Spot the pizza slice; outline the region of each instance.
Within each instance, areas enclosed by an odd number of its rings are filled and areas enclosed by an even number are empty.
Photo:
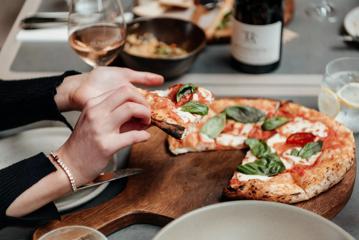
[[[277,201],[285,203],[294,203],[307,200],[325,191],[340,181],[353,164],[355,155],[355,144],[352,132],[340,124],[318,112],[293,103],[284,103],[274,116],[266,119],[261,128],[275,132],[271,137],[265,140],[250,138],[244,142],[250,149],[237,169],[224,192],[225,197],[229,199],[252,199]]]
[[[246,147],[244,143],[248,137],[267,138],[271,136],[271,132],[265,132],[260,129],[266,116],[271,116],[277,111],[280,104],[279,101],[264,99],[246,99],[223,99],[214,101],[209,107],[208,114],[196,123],[191,125],[187,132],[186,136],[180,140],[169,137],[168,141],[170,150],[174,155],[183,154],[189,152],[197,152],[213,150],[234,149],[242,149]]]
[[[166,90],[148,91],[141,89],[139,90],[145,97],[151,108],[151,112],[152,124],[158,127],[174,138],[177,139],[182,139],[186,134],[191,125],[197,123],[208,114],[208,107],[213,101],[213,95],[210,91],[192,84],[177,84]]]

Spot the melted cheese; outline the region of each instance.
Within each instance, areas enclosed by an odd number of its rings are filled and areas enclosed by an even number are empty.
[[[152,92],[154,93],[161,97],[167,97],[169,93],[169,92],[168,88],[167,90],[157,90]]]
[[[271,177],[258,175],[248,175],[237,172],[236,176],[238,180],[244,182],[244,181],[248,181],[254,179],[263,181],[267,181],[271,179]]]
[[[281,128],[281,132],[284,134],[288,135],[299,132],[306,132],[311,133],[316,136],[318,137],[323,138],[327,137],[328,133],[327,132],[327,128],[323,123],[319,122],[311,122],[302,118],[298,117],[291,122],[285,125]]]
[[[220,134],[216,139],[216,141],[217,143],[222,145],[225,146],[237,147],[245,143],[246,137],[242,136],[237,136],[229,134]]]
[[[245,157],[242,162],[242,165],[256,161],[257,159],[253,154],[251,151],[248,151]]]
[[[291,155],[290,154],[293,149],[289,149],[283,153],[283,157],[291,161],[295,164],[305,165],[310,166],[314,164],[318,158],[320,156],[321,152],[317,153],[318,154],[313,155],[309,158],[307,159],[303,159],[303,158]],[[301,149],[299,148],[293,148],[299,150]]]
[[[278,134],[276,134],[267,140],[267,144],[271,149],[272,152],[276,152],[275,147],[274,149],[275,144],[281,143],[285,143],[286,141],[286,137],[283,136],[277,133]]]
[[[184,123],[195,122],[197,122],[201,120],[201,116],[200,115],[192,114],[188,112],[181,111],[180,109],[174,109],[174,112],[182,119]]]
[[[255,124],[244,124],[243,129],[242,127],[241,135],[248,136],[252,129],[253,129],[254,125]]]
[[[214,98],[212,93],[206,89],[199,87],[198,89],[198,93],[207,101],[205,102],[212,103],[214,99]],[[197,97],[198,99],[198,96]]]

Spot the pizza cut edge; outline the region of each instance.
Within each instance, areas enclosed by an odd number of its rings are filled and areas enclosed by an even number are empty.
[[[176,139],[182,139],[186,134],[188,128],[196,122],[201,120],[208,112],[208,105],[210,105],[213,100],[213,95],[210,91],[192,84],[176,84],[165,90],[148,91],[143,89],[138,89],[145,97],[151,108],[151,120],[153,125],[159,128],[172,137]]]
[[[209,137],[201,131],[205,124],[208,120],[225,112],[227,108],[236,107],[254,108],[260,110],[265,115],[271,115],[275,114],[279,107],[287,101],[282,101],[260,98],[223,98],[215,101],[209,106],[209,111],[208,115],[195,125],[190,130],[183,139],[179,140],[172,137],[168,137],[169,149],[172,154],[177,155],[192,152],[197,152],[221,150],[238,150],[246,148],[244,141],[248,136],[256,136],[261,133],[261,121],[249,123],[241,123],[227,117],[223,132],[216,137],[212,138]],[[260,115],[258,119],[262,118]]]

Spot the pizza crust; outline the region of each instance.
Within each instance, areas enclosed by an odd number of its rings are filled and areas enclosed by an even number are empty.
[[[295,203],[312,198],[327,190],[342,180],[349,169],[353,166],[355,159],[355,142],[353,134],[349,129],[316,111],[294,103],[282,103],[279,112],[281,114],[291,115],[293,117],[299,116],[312,121],[319,121],[323,123],[328,127],[329,135],[324,140],[324,145],[321,155],[313,166],[300,166],[273,177],[267,181],[256,180],[242,181],[238,181],[235,174],[230,182],[228,187],[224,190],[224,195],[226,199],[250,199],[276,201],[286,203]]]

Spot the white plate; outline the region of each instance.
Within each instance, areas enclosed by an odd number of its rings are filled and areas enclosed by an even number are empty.
[[[42,128],[25,131],[9,137],[0,140],[0,169],[4,168],[19,161],[39,153],[41,152],[48,153],[53,150],[55,150],[63,144],[71,133],[71,132],[68,128],[60,127],[51,127],[47,128]],[[108,183],[96,187],[83,190],[67,196],[56,201],[55,204],[59,211],[65,211],[81,205],[89,201],[99,195],[108,185]],[[121,152],[115,156],[113,161],[109,165],[106,170],[108,171],[115,170],[118,166],[124,164],[127,156],[128,148],[123,152]]]
[[[355,7],[357,8],[352,9],[346,16],[344,20],[344,26],[347,32],[352,36],[359,36],[359,7]]]
[[[217,204],[202,208],[189,213],[175,220],[166,226],[155,236],[153,240],[235,240],[336,240],[355,240],[350,235],[338,226],[326,219],[318,215],[303,209],[289,205],[277,203],[260,201],[234,201],[230,202]]]

